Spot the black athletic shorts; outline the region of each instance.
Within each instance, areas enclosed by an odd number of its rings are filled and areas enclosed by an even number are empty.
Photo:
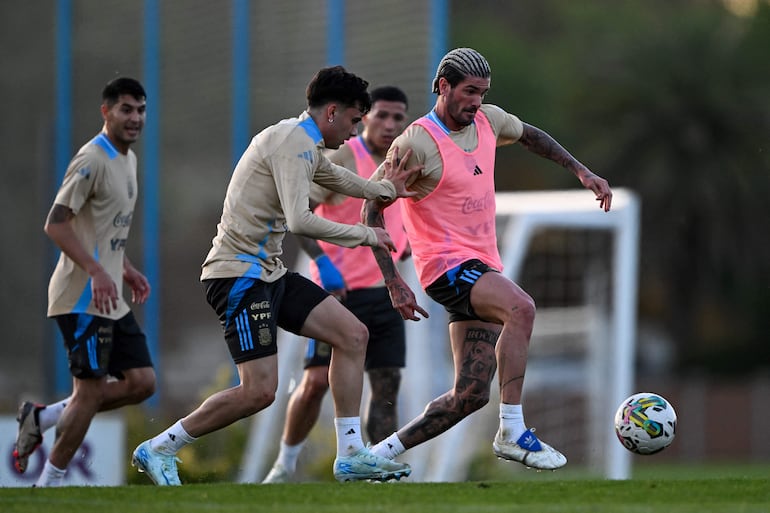
[[[369,331],[369,339],[366,352],[365,365],[366,370],[395,367],[400,368],[405,367],[406,355],[405,324],[400,314],[393,307],[386,287],[375,287],[348,291],[347,296],[343,304],[362,322],[366,325]],[[331,348],[328,344],[309,338],[306,351],[304,368],[316,366],[329,366],[331,357]]]
[[[109,375],[120,379],[124,378],[122,371],[135,368],[153,367],[145,336],[131,311],[122,318],[115,320],[83,313],[54,316],[63,337],[68,356],[69,369],[73,377],[80,379],[94,379]]]
[[[449,313],[449,322],[469,320],[481,320],[474,311],[471,304],[470,293],[473,286],[482,275],[487,272],[500,272],[477,259],[471,259],[448,271],[438,278],[424,290],[428,296],[443,306]]]
[[[215,311],[220,321],[229,350],[234,362],[239,363],[272,355],[277,353],[277,327],[298,334],[311,311],[330,294],[299,273],[288,272],[275,282],[265,282],[259,279],[243,277],[239,278],[210,279],[203,281],[207,300]]]

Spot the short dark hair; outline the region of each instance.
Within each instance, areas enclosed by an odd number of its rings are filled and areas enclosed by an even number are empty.
[[[139,81],[135,79],[127,77],[118,77],[107,83],[102,92],[102,98],[103,102],[110,106],[116,103],[121,95],[129,94],[137,100],[141,100],[146,99],[146,93],[143,87]]]
[[[453,88],[455,86],[467,76],[473,76],[483,78],[489,78],[491,75],[491,70],[487,61],[480,53],[473,49],[469,48],[455,48],[449,52],[441,59],[434,78],[433,85],[433,93],[439,93],[439,78],[444,77]]]
[[[381,86],[370,91],[371,101],[372,104],[381,100],[383,101],[400,102],[405,104],[408,109],[408,102],[406,94],[400,88],[393,86]]]
[[[369,83],[358,76],[346,71],[341,65],[320,69],[309,83],[306,90],[307,103],[310,108],[318,107],[330,102],[338,102],[347,106],[357,106],[363,113],[367,113],[371,107],[371,98],[367,90]]]

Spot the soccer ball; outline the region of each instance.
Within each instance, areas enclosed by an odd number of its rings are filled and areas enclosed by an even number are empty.
[[[671,444],[675,436],[677,418],[673,407],[668,401],[659,395],[652,393],[637,393],[624,400],[618,408],[614,419],[615,431],[618,438],[625,448],[634,453],[642,455],[650,455],[660,452]]]

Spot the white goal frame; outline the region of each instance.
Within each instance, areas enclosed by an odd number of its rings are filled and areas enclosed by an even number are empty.
[[[539,230],[553,228],[598,229],[612,233],[611,300],[609,317],[598,324],[587,319],[583,328],[592,332],[589,348],[586,393],[591,406],[588,444],[602,449],[598,453],[603,461],[596,462],[607,479],[628,479],[631,472],[631,456],[616,439],[612,422],[615,409],[621,401],[633,392],[638,278],[639,200],[633,192],[622,188],[613,190],[612,211],[604,213],[589,190],[576,190],[525,192],[499,192],[496,196],[498,219],[504,227],[497,233],[505,275],[515,281],[519,278],[530,243]],[[407,323],[407,365],[403,373],[399,407],[400,426],[421,412],[430,401],[451,386],[453,367],[448,352],[447,316],[442,307],[428,298],[419,286],[410,261],[401,268],[402,275],[415,293],[419,304],[428,310],[431,318]],[[274,404],[253,418],[239,477],[241,483],[259,482],[266,474],[278,449],[288,395],[300,377],[305,339],[282,331],[279,335],[279,391]],[[409,462],[413,470],[410,481],[452,482],[466,480],[468,466],[480,442],[492,446],[487,431],[473,428],[482,415],[496,422],[499,397],[493,397],[485,408],[461,422],[442,435],[405,453],[402,460]],[[525,411],[527,390],[545,380],[535,362],[530,361],[525,384]],[[301,255],[294,268],[299,271],[307,268],[308,258]],[[328,400],[319,423],[332,421]],[[533,338],[540,328],[537,319]]]

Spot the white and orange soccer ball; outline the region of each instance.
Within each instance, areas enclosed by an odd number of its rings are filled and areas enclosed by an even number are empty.
[[[675,437],[677,417],[672,405],[660,395],[652,393],[637,393],[624,400],[618,408],[614,419],[615,431],[618,438],[625,448],[634,453],[642,455],[650,455],[660,452],[671,444]]]

